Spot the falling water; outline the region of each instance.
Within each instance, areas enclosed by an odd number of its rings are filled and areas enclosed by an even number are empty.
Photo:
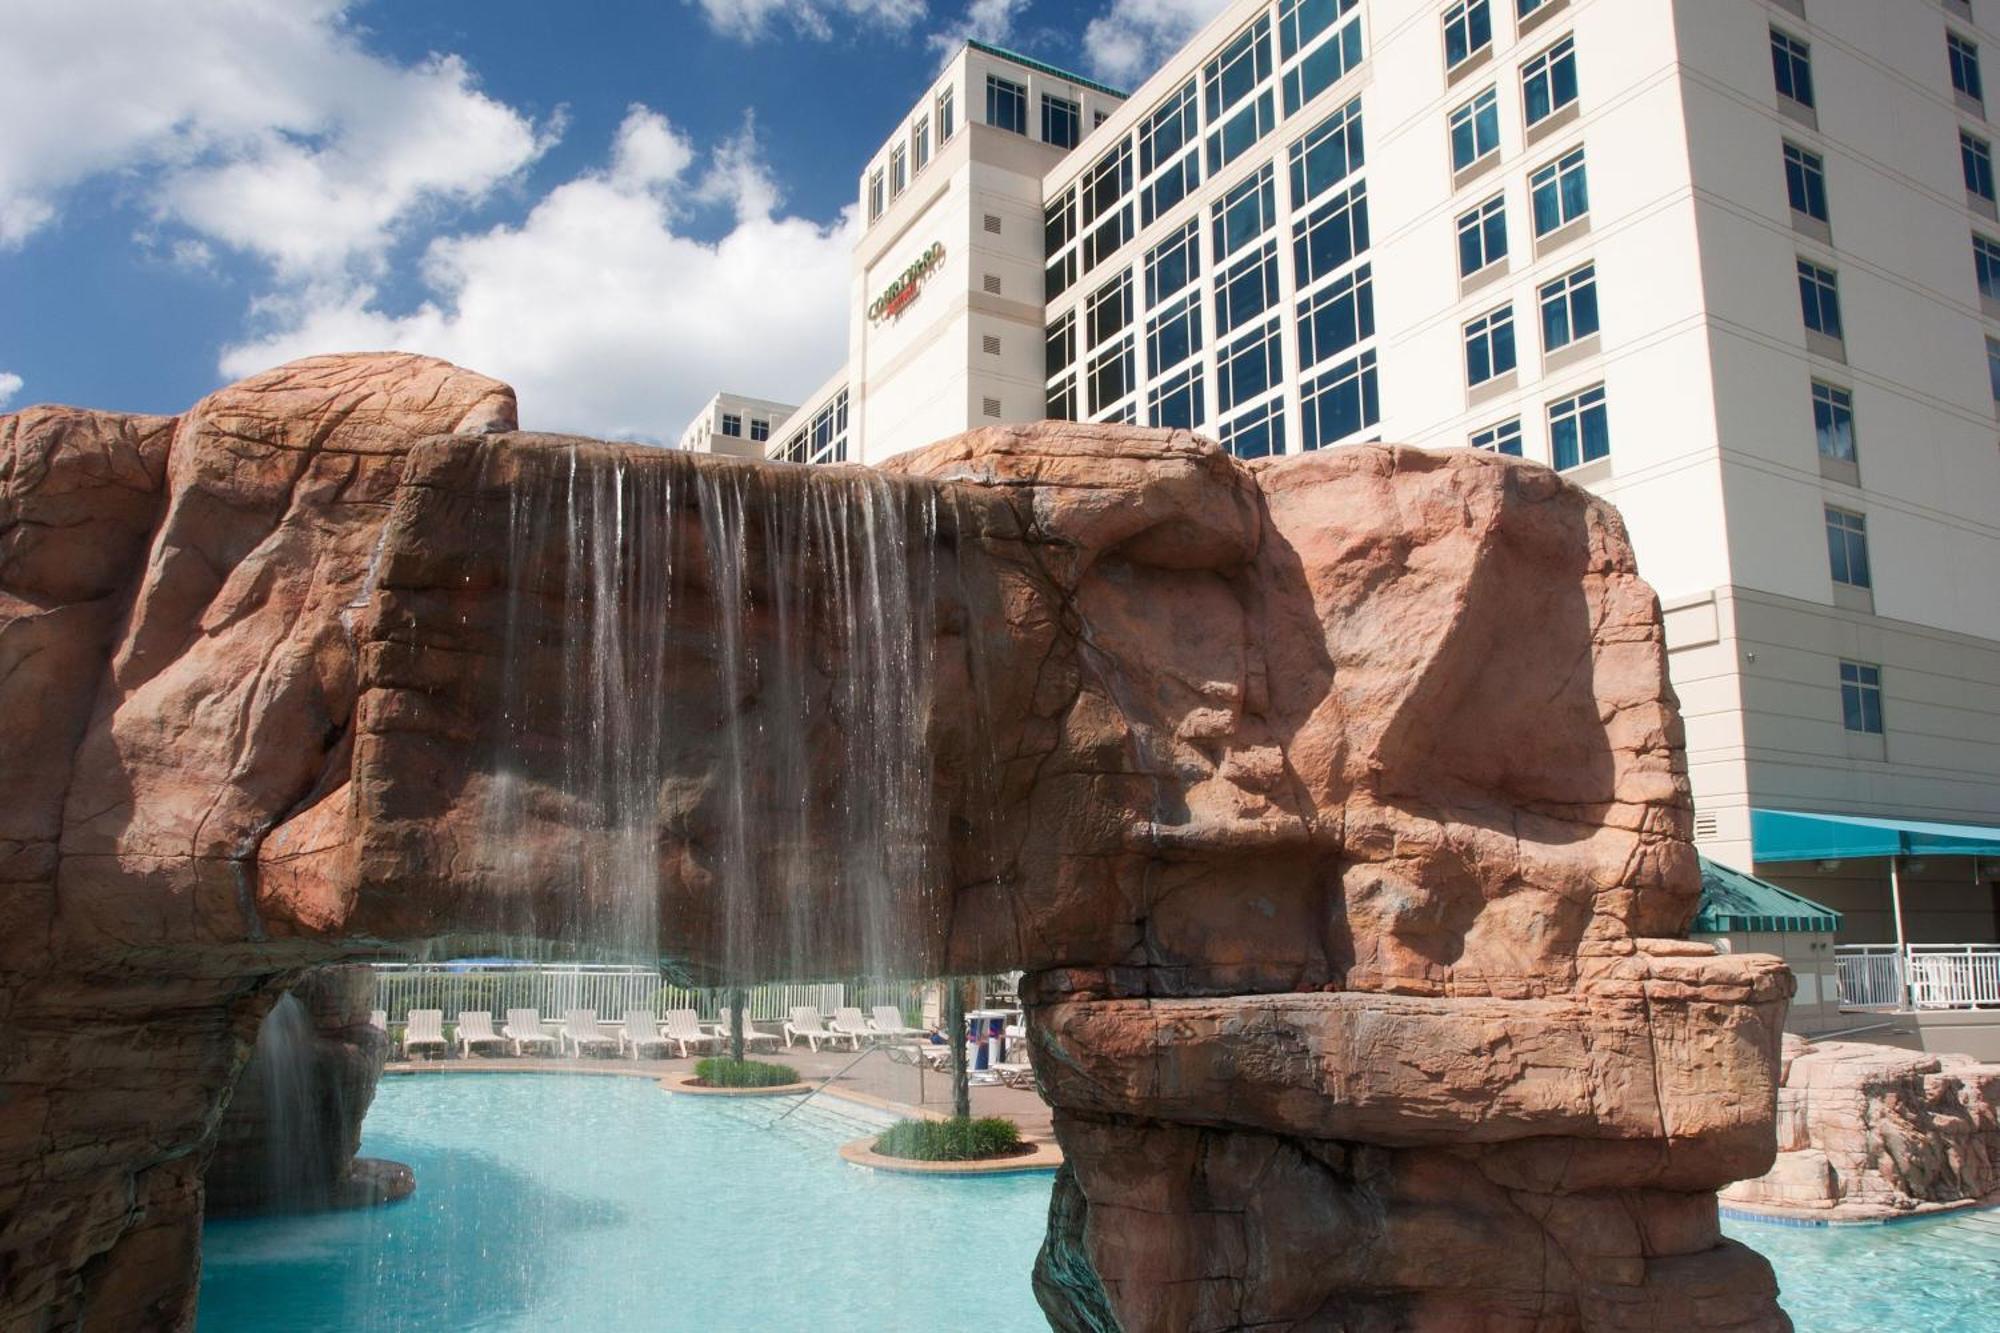
[[[339,1146],[327,1141],[331,1131],[322,1113],[322,1096],[313,1025],[304,1003],[288,992],[277,1001],[260,1026],[248,1072],[255,1083],[256,1115],[262,1126],[255,1165],[260,1178],[245,1183],[245,1203],[261,1212],[303,1212],[326,1207],[331,1190],[328,1162],[342,1158]]]

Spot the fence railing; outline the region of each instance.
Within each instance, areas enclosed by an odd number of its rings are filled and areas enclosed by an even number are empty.
[[[1838,945],[1835,950],[1842,1006],[1852,1008],[1889,1009],[1964,1009],[2000,1006],[2000,943],[1912,944],[1900,950],[1894,944]]]
[[[689,988],[668,984],[656,969],[614,965],[507,963],[456,963],[434,964],[383,963],[374,965],[377,982],[377,1008],[385,1010],[390,1024],[404,1024],[411,1009],[439,1009],[453,1022],[460,1011],[483,1009],[502,1019],[509,1008],[535,1008],[547,1019],[573,1009],[594,1009],[601,1018],[614,1021],[633,1008],[657,1012],[692,1007],[703,1022],[717,1021],[720,1008],[730,1003],[730,991],[720,988]],[[855,982],[779,984],[750,987],[745,1008],[751,1021],[773,1023],[789,1019],[792,1008],[811,1006],[826,1016],[843,1006],[895,1005],[912,1024],[917,1021],[921,1004],[919,982]]]

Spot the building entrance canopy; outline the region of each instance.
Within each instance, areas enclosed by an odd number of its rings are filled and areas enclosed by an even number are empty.
[[[1962,856],[2000,856],[2000,826],[1965,824],[1758,809],[1751,810],[1753,857],[1758,864],[1877,857]]]

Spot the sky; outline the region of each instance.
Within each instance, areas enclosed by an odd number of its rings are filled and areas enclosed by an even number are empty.
[[[302,354],[395,348],[441,356],[515,385],[524,428],[668,441],[717,389],[798,402],[842,361],[858,172],[968,34],[1130,89],[1224,5],[1218,0],[175,0],[0,0],[0,411],[45,401],[141,412],[180,412],[214,388]]]

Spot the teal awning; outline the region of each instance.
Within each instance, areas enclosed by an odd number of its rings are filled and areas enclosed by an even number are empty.
[[[1759,809],[1751,810],[1751,827],[1754,862],[1769,863],[1899,856],[2000,856],[2000,826],[1962,824]]]
[[[1698,934],[1722,934],[1736,932],[1838,932],[1841,914],[1779,886],[1702,857],[1700,859],[1702,890],[1699,909],[1690,930]]]

